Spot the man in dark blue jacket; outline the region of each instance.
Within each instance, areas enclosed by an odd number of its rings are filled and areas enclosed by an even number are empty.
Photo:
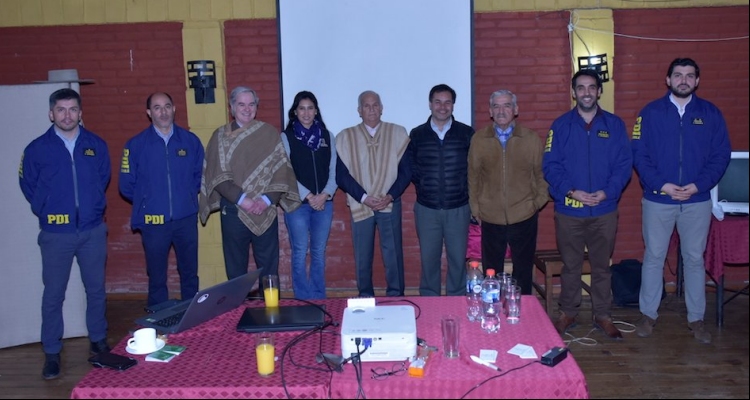
[[[470,216],[468,182],[468,154],[472,136],[474,132],[473,128],[455,120],[452,115],[457,93],[446,84],[438,84],[430,90],[428,99],[431,116],[425,123],[412,129],[407,150],[414,184],[416,189],[416,201],[414,205],[414,216],[420,247],[421,265],[420,296],[441,296],[441,271],[443,246],[445,242],[447,264],[446,295],[466,295],[466,271],[465,264]]]
[[[64,331],[63,306],[74,257],[77,261],[86,294],[86,320],[91,354],[108,352],[106,310],[105,269],[107,250],[107,228],[103,218],[106,205],[105,191],[111,178],[111,164],[107,145],[100,137],[80,126],[82,112],[80,95],[72,89],[60,89],[51,94],[49,101],[50,108],[49,117],[53,124],[45,133],[30,143],[24,151],[19,174],[20,187],[34,214],[38,217],[41,230],[38,237],[42,258],[42,276],[43,284],[41,341],[46,358],[42,373],[44,379],[56,379],[60,373],[60,356]]]
[[[581,283],[582,266],[586,248],[591,268],[591,292],[593,324],[609,337],[615,339],[622,339],[622,335],[611,319],[611,306],[612,300],[610,259],[614,249],[617,227],[619,199],[632,174],[632,160],[627,133],[623,120],[599,107],[598,100],[602,92],[602,80],[594,70],[582,69],[572,77],[572,87],[577,106],[553,121],[546,141],[543,160],[543,174],[549,185],[549,192],[554,201],[556,241],[564,266],[561,274],[560,315],[554,325],[561,336],[575,323],[581,302]]]
[[[667,94],[645,106],[639,115],[633,130],[632,145],[634,163],[643,191],[642,209],[645,250],[638,307],[643,315],[635,327],[639,337],[649,337],[656,323],[663,287],[663,267],[671,236],[676,225],[680,239],[684,270],[688,326],[697,341],[711,343],[711,334],[705,330],[703,320],[706,306],[704,253],[710,226],[712,205],[710,191],[721,179],[729,163],[731,151],[725,119],[715,105],[695,95],[700,79],[700,70],[696,62],[689,58],[676,58],[669,66],[666,77]]]
[[[119,192],[133,204],[131,219],[131,229],[140,231],[146,259],[146,266],[149,279],[147,303],[151,306],[167,301],[169,297],[167,282],[169,248],[174,246],[181,287],[182,300],[191,299],[198,290],[198,232],[197,223],[198,201],[204,157],[204,148],[199,138],[194,134],[174,124],[175,108],[171,97],[166,93],[157,92],[149,96],[146,102],[146,111],[153,124],[128,141],[123,151],[119,176]]]

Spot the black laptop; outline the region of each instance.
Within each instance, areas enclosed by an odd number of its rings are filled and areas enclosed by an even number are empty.
[[[287,331],[308,330],[325,326],[325,315],[324,306],[306,305],[299,306],[283,306],[270,308],[264,307],[247,307],[244,312],[237,325],[237,331],[251,333],[269,331]]]
[[[136,320],[136,324],[146,327],[151,327],[160,332],[169,333],[178,333],[210,320],[241,305],[246,298],[260,274],[258,269],[233,279],[202,290],[196,293],[192,301],[186,301],[152,314],[147,315]]]

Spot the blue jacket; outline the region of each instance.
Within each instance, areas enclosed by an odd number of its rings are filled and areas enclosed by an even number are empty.
[[[90,230],[103,223],[106,204],[105,192],[111,177],[111,161],[106,143],[98,136],[82,127],[76,142],[72,158],[63,141],[55,132],[53,125],[42,135],[34,140],[25,148],[19,171],[19,181],[22,192],[31,205],[32,212],[37,216],[42,230],[55,233],[73,233]]]
[[[159,225],[173,220],[177,220],[198,214],[198,194],[200,190],[202,169],[205,155],[202,143],[196,135],[174,124],[173,134],[167,146],[152,125],[128,141],[124,147],[119,174],[119,188],[121,195],[133,204],[131,216],[131,228],[135,230],[150,225]]]
[[[543,161],[543,174],[549,185],[550,194],[554,201],[556,212],[573,217],[591,217],[600,216],[615,211],[620,197],[632,174],[632,156],[627,133],[623,119],[599,108],[589,127],[578,112],[577,107],[559,117],[553,122],[546,140]],[[584,206],[581,202],[565,197],[569,190],[583,190],[590,193],[603,190],[607,198],[595,207]]]
[[[660,192],[665,183],[671,183],[682,186],[692,183],[696,185],[698,192],[682,203],[692,203],[710,200],[710,190],[719,182],[727,167],[732,153],[726,124],[721,112],[715,105],[693,94],[681,118],[676,106],[670,101],[670,93],[664,96],[650,103],[641,110],[633,130],[632,147],[635,168],[639,176],[645,199],[664,204],[678,204],[679,202]]]

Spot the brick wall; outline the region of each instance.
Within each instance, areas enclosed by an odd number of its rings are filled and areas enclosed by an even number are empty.
[[[125,142],[150,124],[145,111],[145,100],[153,91],[166,91],[171,95],[177,108],[176,121],[178,125],[187,126],[185,67],[182,52],[182,23],[137,23],[130,24],[13,28],[0,28],[0,84],[24,84],[46,79],[48,70],[76,68],[81,78],[96,80],[94,84],[81,86],[83,109],[83,119],[87,127],[105,139],[109,147],[113,170],[113,177],[107,192],[108,207],[106,213],[109,232],[109,250],[107,268],[107,292],[145,292],[147,280],[140,235],[132,233],[129,227],[131,205],[118,195],[118,175],[120,158]],[[171,287],[179,288],[172,259]],[[3,190],[20,190],[16,187]]]
[[[697,94],[717,105],[726,119],[733,149],[748,149],[748,39],[710,42],[685,41],[681,42],[647,40],[616,36],[613,77],[616,82],[616,113],[624,119],[628,127],[632,128],[639,111],[648,102],[666,94],[665,76],[670,62],[676,57],[689,57],[695,59],[701,69],[701,79]],[[748,20],[748,7],[723,7],[719,8],[693,8],[654,10],[614,10],[613,17],[616,32],[647,38],[712,39],[737,37],[747,32]],[[643,259],[643,243],[640,232],[641,226],[641,189],[635,174],[620,203],[621,214],[615,261],[624,258]],[[747,271],[740,269],[728,269],[726,281],[747,279]],[[666,271],[667,282],[675,281],[673,272],[676,264],[676,256],[673,252],[668,258],[670,270]]]
[[[519,115],[517,122],[535,130],[543,141],[552,121],[572,106],[569,82],[571,74],[567,26],[570,13],[563,11],[550,12],[504,13],[490,13],[474,14],[474,113],[475,129],[479,129],[491,123],[489,111],[489,98],[492,92],[502,89],[510,90],[518,97]],[[553,216],[553,205],[551,201],[542,211],[539,220],[538,249],[556,249]],[[469,94],[458,94],[459,101]]]
[[[0,28],[0,84],[20,84],[44,79],[49,69],[77,68],[82,78],[95,79],[97,84],[82,86],[85,123],[109,142],[114,174],[108,193],[109,253],[107,283],[108,292],[146,292],[146,280],[140,237],[131,233],[128,226],[130,207],[117,193],[117,170],[120,152],[126,140],[149,124],[144,112],[146,96],[156,90],[169,91],[177,107],[177,123],[186,126],[185,67],[181,49],[181,23],[139,23],[58,27]],[[571,74],[567,28],[568,11],[515,13],[475,13],[474,18],[474,81],[475,129],[489,124],[488,99],[492,91],[506,87],[518,95],[520,111],[519,122],[533,128],[543,138],[553,119],[571,107],[569,81]],[[616,92],[616,111],[630,127],[639,109],[648,101],[664,94],[663,80],[668,63],[676,56],[692,56],[703,68],[700,95],[715,102],[725,113],[734,149],[748,149],[748,50],[747,41],[702,42],[657,42],[618,37],[614,38],[617,52],[612,61]],[[281,110],[276,20],[231,20],[225,23],[226,77],[228,91],[236,85],[249,85],[258,91],[261,101],[258,118],[280,128],[285,110]],[[647,37],[680,38],[732,37],[748,30],[748,6],[662,10],[614,10],[615,32]],[[342,192],[336,193],[334,220],[328,247],[328,285],[333,291],[355,288],[349,215]],[[613,259],[642,258],[643,246],[640,230],[640,190],[635,175],[622,200],[617,244]],[[403,230],[407,288],[417,288],[419,276],[419,252],[413,218],[414,189],[410,186],[403,198]],[[551,203],[541,213],[538,248],[555,248]],[[282,216],[280,228],[282,274],[289,272],[290,252]],[[382,261],[375,251],[374,281],[378,288],[384,287]],[[177,288],[177,279],[171,259],[170,285]],[[458,93],[458,101],[469,101],[469,93]]]

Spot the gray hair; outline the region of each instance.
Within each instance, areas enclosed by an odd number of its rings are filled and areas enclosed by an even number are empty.
[[[372,95],[376,96],[377,98],[378,103],[382,106],[382,102],[380,97],[378,93],[374,91],[370,90],[366,90],[361,93],[358,98],[358,108],[361,108],[363,104],[363,100],[365,96]]]
[[[236,115],[235,114],[235,106],[238,96],[242,93],[251,93],[254,97],[257,106],[259,103],[259,98],[256,92],[252,88],[244,86],[237,86],[231,91],[230,96],[230,104],[232,116]]]
[[[492,93],[489,99],[489,103],[490,107],[492,107],[493,101],[495,98],[500,96],[507,95],[511,97],[512,106],[513,108],[517,107],[517,96],[512,92],[510,90],[502,89],[503,90],[499,90]]]

